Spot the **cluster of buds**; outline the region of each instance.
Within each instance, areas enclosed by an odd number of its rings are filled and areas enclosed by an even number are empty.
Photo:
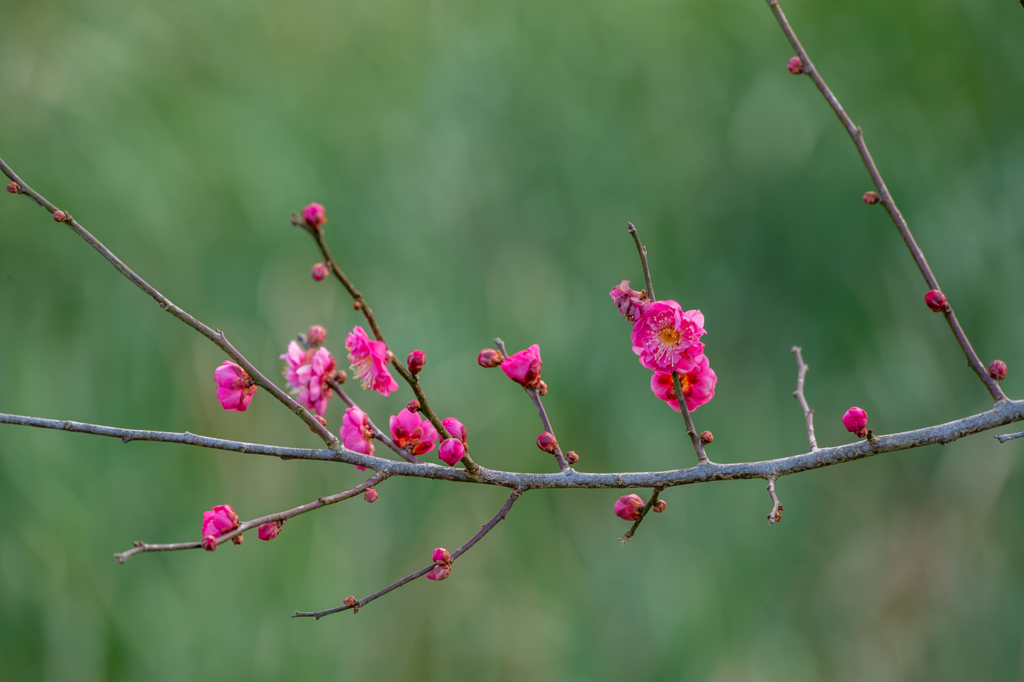
[[[444,428],[452,437],[443,440],[439,448],[439,458],[448,465],[453,466],[457,463],[465,456],[467,449],[467,443],[468,435],[465,426],[458,420],[454,418],[447,418],[441,421]]]
[[[432,560],[436,566],[427,574],[428,579],[436,581],[440,581],[444,580],[450,575],[452,564],[452,559],[448,550],[441,548],[437,548],[433,551]]]

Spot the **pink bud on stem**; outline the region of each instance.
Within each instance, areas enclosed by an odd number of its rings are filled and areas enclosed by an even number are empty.
[[[7,184],[6,188],[8,192],[13,194],[17,194],[21,189],[18,183],[12,181]]]
[[[313,280],[319,282],[327,278],[329,274],[329,270],[326,264],[322,262],[318,262],[312,267],[311,274]]]
[[[486,368],[492,368],[500,366],[504,359],[504,357],[501,352],[495,349],[485,348],[479,354],[477,359],[479,366]]]
[[[635,521],[640,517],[641,511],[645,504],[642,498],[634,493],[620,497],[614,505],[614,512],[618,517],[628,521]]]
[[[652,505],[652,511],[656,513],[660,513],[664,511],[667,507],[667,502],[663,499],[659,499]]]
[[[319,325],[313,325],[308,328],[306,338],[307,342],[310,347],[318,347],[322,345],[326,342],[327,334],[326,329]]]
[[[868,420],[868,416],[864,410],[858,407],[850,407],[842,417],[843,426],[850,432],[861,438],[865,437],[869,434],[866,425]]]
[[[552,433],[545,431],[540,434],[537,438],[537,447],[542,450],[551,454],[555,454],[557,450],[557,441],[555,437]]]
[[[378,497],[378,493],[374,488],[370,488],[365,491],[363,496],[365,501],[368,503],[372,503],[376,501]]]
[[[881,202],[881,196],[873,191],[868,191],[862,196],[862,200],[865,204],[872,205],[877,204]]]
[[[407,365],[411,374],[416,375],[425,367],[425,353],[420,350],[414,350],[407,356]]]
[[[566,461],[570,466],[576,464],[579,460],[578,454],[574,451],[569,451],[566,455]]]
[[[327,222],[325,214],[325,210],[323,206],[317,203],[311,203],[304,208],[302,212],[302,216],[307,226],[315,230],[319,230],[323,224]]]
[[[948,308],[948,303],[944,294],[936,289],[926,293],[925,297],[925,301],[928,308],[935,312],[945,312]]]
[[[421,405],[419,401],[413,398],[407,405],[406,409],[412,413],[416,413],[420,411]]]
[[[57,222],[65,222],[68,218],[68,214],[61,210],[57,210],[52,215],[53,219]]]
[[[787,68],[791,74],[796,75],[804,74],[804,65],[799,55],[790,58],[787,64]]]
[[[992,361],[988,368],[988,372],[991,377],[997,381],[1001,381],[1005,379],[1007,372],[1007,367],[1005,362],[999,359]]]

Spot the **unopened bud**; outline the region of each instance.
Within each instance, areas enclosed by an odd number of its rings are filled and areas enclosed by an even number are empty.
[[[311,203],[303,209],[302,214],[304,221],[310,228],[318,230],[327,220],[325,216],[325,210],[323,206],[317,203]]]
[[[635,494],[630,494],[619,498],[614,505],[614,511],[616,515],[624,520],[631,521],[636,521],[640,516],[641,511],[645,504],[642,498]]]
[[[419,401],[414,399],[407,404],[406,408],[409,412],[413,413],[417,413],[421,409],[421,405]]]
[[[667,507],[667,503],[664,499],[659,499],[652,505],[652,510],[656,513],[660,513],[664,511]]]
[[[868,419],[866,412],[862,408],[856,407],[850,407],[842,417],[843,426],[850,432],[862,438],[868,435],[868,430],[866,426]]]
[[[352,595],[346,597],[343,601],[344,605],[351,608],[356,606],[358,604],[358,600]]]
[[[999,359],[995,360],[989,365],[988,370],[989,375],[994,379],[1001,382],[1006,377],[1007,369],[1006,363]]]
[[[347,379],[347,372],[344,370],[337,370],[334,375],[334,380],[340,384],[344,384]]]
[[[62,222],[66,221],[68,217],[66,211],[58,210],[53,213],[53,219],[57,222]]]
[[[934,289],[925,294],[925,301],[928,308],[935,312],[942,312],[948,309],[948,303],[944,294],[940,290]]]
[[[498,367],[502,364],[504,357],[502,353],[495,349],[485,348],[478,354],[478,363],[481,367],[490,368]]]
[[[359,300],[357,300],[353,302],[353,309],[357,311],[361,310],[363,306],[362,302]]]
[[[314,413],[311,416],[318,422],[323,426],[326,427],[327,423],[325,418]],[[311,432],[316,433],[316,432],[311,424],[309,428]]]
[[[244,535],[240,534],[233,537],[232,541],[235,545],[239,545],[243,544],[244,540]]]
[[[389,364],[393,363],[395,359],[395,355],[392,351],[388,350],[386,353],[386,363]]]
[[[438,581],[444,580],[450,575],[451,569],[450,565],[437,565],[436,567],[427,574],[428,579]]]
[[[201,546],[204,550],[209,551],[215,551],[217,547],[217,538],[213,536],[205,536],[201,542]]]
[[[557,441],[555,437],[552,433],[545,431],[540,434],[537,438],[537,447],[542,450],[551,454],[555,454],[557,449]]]
[[[873,205],[877,204],[881,202],[881,196],[873,191],[867,191],[862,197],[863,202],[869,205]]]
[[[325,328],[319,325],[314,325],[308,328],[306,337],[308,345],[311,347],[319,347],[325,343],[327,336]]]
[[[365,491],[363,496],[365,501],[369,503],[372,503],[376,501],[378,497],[377,491],[373,488],[370,488]]]
[[[8,183],[6,187],[9,193],[15,194],[19,192],[21,188],[17,183],[12,181],[13,182]]]
[[[414,350],[407,356],[407,365],[410,372],[414,375],[419,373],[425,365],[425,353],[420,350]]]
[[[569,465],[575,465],[579,460],[579,455],[573,451],[569,451],[566,455],[566,460]]]
[[[537,383],[537,391],[538,395],[542,397],[546,395],[548,390],[547,384],[542,380]]]
[[[714,439],[712,432],[705,430],[700,435],[700,440],[702,444],[706,445],[712,443]]]
[[[787,65],[787,68],[791,74],[798,75],[804,73],[804,65],[799,55],[790,58]]]
[[[433,551],[432,560],[435,564],[440,565],[450,564],[451,560],[450,553],[445,548],[437,548]]]
[[[311,274],[313,280],[318,282],[323,280],[328,277],[329,273],[327,265],[322,262],[318,262],[312,267]]]

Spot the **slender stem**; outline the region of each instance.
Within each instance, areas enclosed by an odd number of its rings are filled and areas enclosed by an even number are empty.
[[[771,525],[781,521],[783,506],[780,502],[775,489],[776,476],[770,475],[766,477],[767,483],[767,489],[770,495],[773,505],[772,509],[767,517]]]
[[[642,244],[635,226],[631,222],[627,222],[627,230],[632,236],[636,244],[642,265],[647,290],[648,298],[652,301],[656,300],[655,298],[647,257],[647,250]]]
[[[422,464],[422,462],[416,458],[406,450],[400,447],[372,422],[368,415],[366,416],[374,438],[380,441],[407,461],[416,464]],[[338,381],[334,380],[328,382],[334,392],[350,407],[354,407],[359,409],[355,402],[348,396]]]
[[[1016,433],[998,435],[994,436],[1000,443],[1004,443],[1010,440],[1019,438],[1024,437],[1024,432],[1018,432]]]
[[[677,398],[677,402],[684,419],[687,433],[691,440],[694,449],[697,455],[699,464],[707,464],[709,461],[704,449],[704,445],[699,436],[694,425],[690,412],[686,406],[679,377],[678,372],[672,372],[674,387]]]
[[[337,439],[304,407],[300,405],[263,375],[231,345],[221,331],[210,328],[177,306],[135,273],[73,218],[69,214],[64,222],[76,233],[94,248],[123,275],[157,302],[160,307],[203,335],[219,347],[248,373],[259,387],[263,388],[307,423],[311,430],[323,439],[329,446],[337,445]],[[0,170],[19,186],[19,193],[27,196],[52,214],[59,209],[54,205],[27,185],[4,161],[0,158]]]
[[[802,349],[795,345],[791,350],[796,359],[798,367],[798,374],[797,389],[793,394],[798,401],[802,409],[804,414],[809,445],[811,451],[817,450],[818,448],[814,432],[813,419],[814,412],[809,406],[806,400],[804,393],[805,376],[809,368],[804,362],[802,358]]]
[[[634,535],[639,526],[658,500],[662,489],[655,488],[651,497],[641,510],[640,515],[625,535],[618,539],[624,544],[627,543]]]
[[[342,606],[315,612],[302,612],[296,611],[293,617],[312,617],[318,620],[324,616],[348,610],[357,610],[378,598],[428,573],[435,567],[433,563],[408,575],[386,587],[360,600],[350,606]],[[498,513],[489,521],[481,527],[481,530],[463,545],[450,554],[452,563],[463,554],[470,549],[502,520],[503,520],[514,503],[524,491],[514,490]]]
[[[387,473],[378,472],[366,481],[346,491],[329,496],[321,497],[314,501],[292,509],[272,514],[242,523],[233,530],[218,537],[217,542],[218,546],[227,542],[249,530],[274,521],[284,521],[307,512],[351,498],[378,484],[387,478]],[[114,555],[117,562],[122,563],[135,554],[147,552],[161,552],[201,548],[201,542],[174,543],[170,544],[150,544],[142,542],[135,542],[133,548]]]
[[[864,140],[862,130],[855,125],[814,66],[784,14],[777,0],[765,0],[770,8],[790,43],[802,61],[804,71],[812,80],[842,123],[855,145],[872,179],[884,205],[930,289],[941,289],[922,252],[911,233],[908,225],[898,208],[877,167]],[[990,376],[969,342],[951,307],[946,308],[944,315],[966,358],[968,364],[987,387],[994,400],[999,401],[1007,399],[997,381]]]

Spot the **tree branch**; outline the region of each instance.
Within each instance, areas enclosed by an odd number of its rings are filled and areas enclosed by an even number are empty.
[[[1004,443],[1010,440],[1019,438],[1024,437],[1024,432],[1018,432],[1016,433],[998,435],[994,436],[1000,443]]]
[[[803,411],[806,423],[807,434],[809,445],[811,451],[817,450],[818,448],[814,432],[813,419],[814,412],[809,406],[804,395],[804,386],[806,373],[809,368],[804,362],[802,358],[802,349],[795,345],[791,350],[796,359],[798,367],[798,373],[797,390],[792,394],[798,401]]]
[[[380,597],[428,573],[434,568],[435,564],[431,564],[406,576],[392,584],[370,595],[351,604],[314,612],[302,612],[296,611],[292,618],[305,617],[312,617],[317,620],[324,616],[348,610],[358,611],[362,607]],[[463,554],[470,549],[502,520],[503,520],[514,503],[521,495],[523,491],[519,490],[513,490],[504,505],[492,519],[482,526],[480,531],[458,549],[451,553],[451,559],[452,563]]]
[[[380,441],[407,461],[416,464],[424,463],[417,459],[407,451],[399,446],[372,422],[367,414],[367,418],[370,427],[373,431],[373,437]],[[359,409],[355,402],[346,393],[339,382],[334,379],[328,382],[331,387],[348,406]]]
[[[692,444],[697,455],[699,464],[707,463],[710,461],[706,454],[703,441],[700,438],[693,423],[691,414],[686,405],[678,372],[672,372],[674,388],[677,398],[677,402],[686,425],[686,431],[691,440]]]
[[[771,525],[781,521],[783,506],[780,502],[777,496],[775,488],[776,477],[770,474],[767,478],[767,489],[773,502],[773,506],[771,511],[767,517]]]
[[[930,289],[939,290],[939,285],[923,254],[888,189],[864,141],[862,130],[854,124],[814,66],[784,14],[777,0],[765,0],[793,48],[801,59],[804,73],[810,77],[842,123],[856,147],[872,179],[884,205]],[[966,358],[967,362],[986,386],[994,400],[999,401],[1007,399],[997,381],[991,377],[973,349],[957,319],[951,306],[947,306],[944,315]]]

